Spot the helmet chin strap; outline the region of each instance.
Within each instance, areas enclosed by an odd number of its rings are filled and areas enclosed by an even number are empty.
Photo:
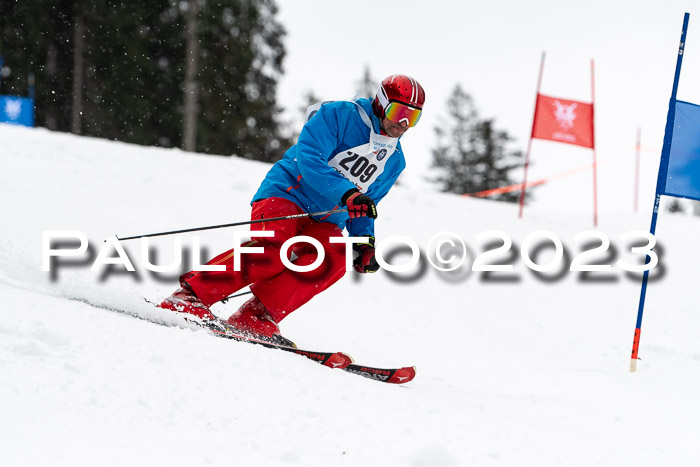
[[[384,135],[388,135],[387,131],[386,130],[383,122],[386,117],[384,117],[380,119],[380,126],[381,134]]]

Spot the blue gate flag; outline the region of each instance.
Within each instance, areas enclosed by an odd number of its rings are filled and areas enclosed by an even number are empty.
[[[23,97],[6,95],[2,95],[0,98],[0,122],[10,123],[32,127],[34,124],[34,103],[33,99]]]
[[[688,102],[676,101],[675,110],[674,126],[672,135],[665,186],[663,194],[678,197],[700,200],[700,106]]]

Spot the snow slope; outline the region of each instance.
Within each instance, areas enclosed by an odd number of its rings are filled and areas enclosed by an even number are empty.
[[[91,258],[79,258],[79,264],[42,272],[42,231],[64,230],[84,231],[95,256],[106,238],[248,219],[250,199],[269,166],[264,164],[125,144],[0,124],[0,194],[3,201],[0,248],[0,466],[170,465],[325,466],[617,466],[698,465],[700,458],[697,394],[700,388],[700,298],[697,293],[700,219],[662,214],[656,234],[663,248],[659,278],[648,287],[638,372],[630,375],[628,367],[640,288],[639,275],[629,277],[619,267],[583,278],[572,271],[539,278],[514,255],[515,272],[486,275],[464,269],[441,274],[428,264],[418,279],[380,272],[368,278],[351,273],[282,323],[282,331],[304,348],[349,352],[358,362],[376,366],[417,365],[417,379],[405,386],[391,386],[322,367],[294,355],[218,339],[185,326],[176,318],[143,302],[163,298],[175,288],[177,274],[154,275],[144,269],[139,241],[123,242],[138,272],[125,274],[122,269],[90,271]],[[426,252],[429,239],[438,232],[452,232],[468,242],[470,262],[482,246],[476,235],[495,229],[507,233],[518,250],[529,233],[546,229],[561,238],[570,257],[580,250],[572,236],[591,228],[589,216],[529,208],[521,221],[514,206],[398,187],[379,205],[378,237],[409,236]],[[620,234],[648,229],[649,217],[602,211],[600,231],[609,236],[618,258],[634,260]],[[232,228],[199,233],[206,258],[227,248],[233,240]],[[173,257],[173,237],[152,241],[160,264]],[[214,306],[217,314],[227,317],[244,299]],[[552,251],[545,249],[536,261],[546,263]],[[132,316],[87,304],[128,310]],[[191,247],[193,233],[179,237]],[[392,262],[406,262],[408,255],[398,254]]]

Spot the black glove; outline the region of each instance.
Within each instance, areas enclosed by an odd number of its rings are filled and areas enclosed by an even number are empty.
[[[374,237],[369,237],[369,242],[365,243],[353,244],[353,250],[360,254],[354,259],[353,266],[358,273],[373,273],[380,269],[375,257],[375,252],[374,245],[375,241]]]
[[[351,189],[342,196],[341,201],[345,206],[346,204],[350,218],[363,217],[368,217],[373,219],[377,219],[377,212],[375,203],[368,196],[361,193],[356,189]]]

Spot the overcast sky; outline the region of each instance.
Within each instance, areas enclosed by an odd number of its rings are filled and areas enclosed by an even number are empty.
[[[496,125],[517,138],[516,146],[525,151],[531,126],[541,53],[547,52],[541,93],[557,97],[591,102],[591,59],[595,59],[595,102],[600,211],[609,215],[632,211],[636,130],[641,126],[643,147],[640,210],[651,212],[659,158],[684,12],[691,14],[678,98],[700,104],[700,15],[694,16],[692,6],[700,6],[698,1],[669,0],[505,1],[410,0],[398,1],[279,0],[279,18],[287,30],[285,72],[278,91],[282,105],[294,113],[303,102],[303,95],[310,90],[323,99],[352,98],[366,65],[377,80],[394,73],[407,73],[420,81],[427,94],[422,121],[401,140],[409,163],[405,179],[419,184],[430,161],[430,150],[435,141],[434,128],[446,110],[445,101],[458,82],[473,97],[482,116],[496,119]],[[528,181],[546,177],[592,162],[592,151],[558,143],[534,140]],[[566,198],[576,210],[591,211],[592,175],[591,170],[549,184],[538,192],[537,205],[561,205]]]

